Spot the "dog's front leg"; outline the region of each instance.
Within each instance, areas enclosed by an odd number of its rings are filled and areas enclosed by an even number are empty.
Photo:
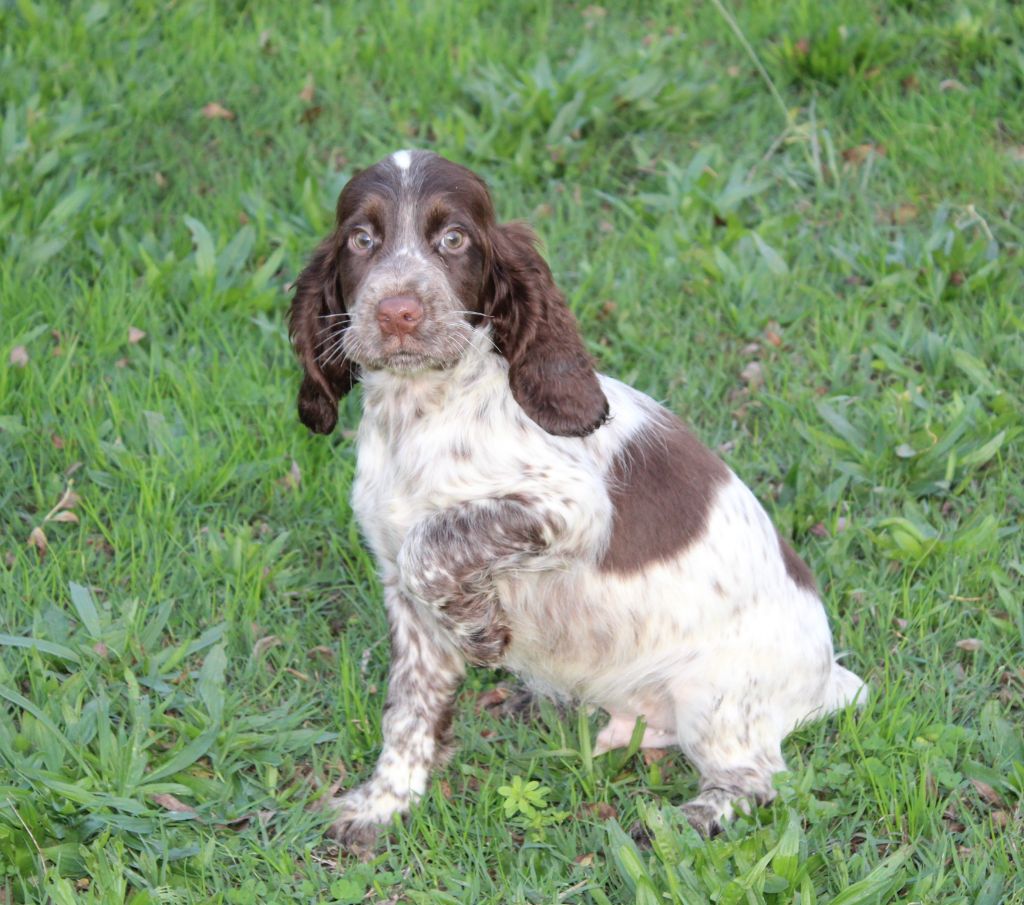
[[[370,780],[330,803],[337,816],[329,833],[347,848],[363,855],[371,850],[379,828],[389,823],[395,814],[403,814],[426,791],[430,769],[444,761],[451,748],[451,726],[456,691],[465,673],[464,662],[439,626],[436,616],[404,596],[397,588],[391,587],[385,592],[392,645],[387,697],[382,722],[383,748]]]
[[[472,501],[437,512],[419,522],[406,536],[398,556],[399,581],[408,595],[436,614],[466,658],[475,665],[492,666],[499,664],[512,637],[493,579],[497,573],[523,567],[529,561],[535,569],[557,530],[557,518],[544,516],[532,502],[518,496]]]

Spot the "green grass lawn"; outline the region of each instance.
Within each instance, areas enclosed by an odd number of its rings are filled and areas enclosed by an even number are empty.
[[[1024,5],[1006,0],[834,0],[571,4],[453,0],[348,4],[0,1],[0,903],[425,903],[1024,903],[1024,577],[1022,428],[1024,357]],[[325,788],[365,777],[376,756],[388,655],[381,592],[347,505],[359,394],[343,406],[341,431],[330,439],[307,435],[294,414],[299,375],[283,326],[291,282],[332,219],[336,193],[355,169],[403,146],[428,147],[478,170],[492,184],[501,215],[533,222],[601,369],[667,401],[752,486],[818,573],[840,650],[874,690],[867,708],[798,730],[788,741],[777,801],[705,843],[683,824],[674,806],[693,795],[697,778],[680,754],[590,756],[599,717],[545,710],[536,722],[499,721],[485,706],[502,675],[472,672],[455,728],[461,750],[405,826],[396,825],[374,862],[351,861],[322,839],[327,817],[312,806]],[[653,849],[637,850],[623,832],[639,817],[652,829]]]

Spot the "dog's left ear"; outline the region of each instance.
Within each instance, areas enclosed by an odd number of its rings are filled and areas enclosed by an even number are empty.
[[[552,435],[580,437],[589,435],[608,419],[608,402],[600,387],[593,364],[582,343],[575,318],[555,284],[547,264],[536,248],[536,237],[526,224],[511,223],[492,228],[483,299],[483,313],[490,316],[496,347],[509,363],[509,379],[513,396],[529,417]]]

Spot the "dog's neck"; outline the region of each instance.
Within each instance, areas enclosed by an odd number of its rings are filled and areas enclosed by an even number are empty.
[[[489,328],[479,328],[474,331],[461,357],[451,367],[413,371],[363,370],[362,374],[364,420],[369,419],[379,422],[381,427],[391,426],[396,427],[430,416],[452,418],[453,406],[462,407],[472,398],[482,401],[484,397],[509,393],[507,361],[495,351]]]

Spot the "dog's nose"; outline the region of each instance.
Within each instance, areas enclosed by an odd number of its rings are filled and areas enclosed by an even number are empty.
[[[423,318],[423,307],[420,301],[414,296],[396,296],[383,299],[378,305],[377,312],[377,319],[381,330],[384,334],[400,336],[408,335],[414,331]]]

